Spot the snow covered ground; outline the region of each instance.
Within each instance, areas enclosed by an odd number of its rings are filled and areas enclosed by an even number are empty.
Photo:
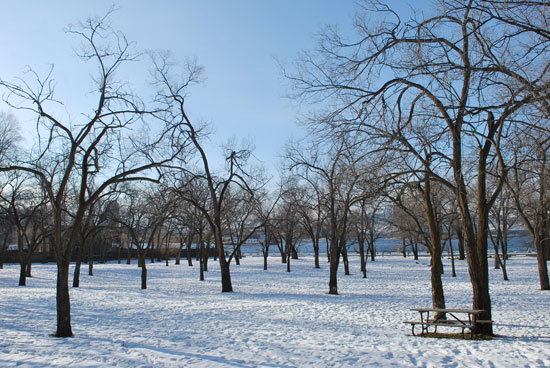
[[[269,271],[263,271],[261,257],[245,257],[241,266],[232,265],[232,278],[235,292],[222,294],[217,265],[211,261],[206,281],[198,282],[198,266],[149,264],[149,289],[140,290],[140,271],[136,265],[97,264],[93,278],[83,274],[80,289],[71,289],[73,338],[63,339],[49,337],[55,329],[55,265],[33,265],[34,276],[25,287],[18,287],[18,265],[7,265],[0,272],[0,367],[43,367],[303,367],[550,367],[550,293],[539,291],[536,261],[531,257],[514,257],[508,262],[510,282],[503,282],[501,270],[491,270],[491,292],[496,333],[501,336],[490,341],[472,341],[413,337],[403,321],[418,317],[409,308],[431,306],[428,259],[413,260],[386,256],[368,264],[368,279],[362,279],[358,269],[358,259],[352,258],[352,276],[339,276],[339,296],[327,295],[328,264],[323,263],[320,270],[314,269],[311,257],[292,262],[292,273],[287,273],[279,258],[270,258]],[[471,292],[465,262],[457,262],[457,278],[450,278],[449,260],[445,260],[444,284],[448,308],[471,308]]]

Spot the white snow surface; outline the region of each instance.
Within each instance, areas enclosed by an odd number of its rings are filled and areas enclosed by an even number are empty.
[[[140,290],[140,272],[135,261],[131,265],[111,263],[95,265],[94,276],[89,276],[83,264],[81,288],[71,288],[73,338],[51,338],[56,326],[55,297],[56,269],[54,264],[35,264],[27,287],[18,287],[18,265],[8,264],[0,272],[0,367],[347,367],[550,367],[550,294],[539,290],[536,260],[532,257],[514,256],[508,263],[509,281],[503,282],[501,270],[490,270],[490,283],[496,338],[489,341],[476,341],[414,337],[404,321],[419,318],[410,308],[431,306],[429,260],[385,256],[369,263],[367,280],[360,276],[358,258],[351,258],[352,276],[339,275],[339,295],[328,295],[328,264],[323,262],[320,269],[314,269],[312,257],[292,261],[290,274],[277,257],[270,257],[268,271],[263,270],[262,257],[244,257],[240,266],[231,265],[234,293],[221,293],[220,270],[211,259],[205,281],[199,281],[199,264],[189,267],[183,259],[181,265],[158,263],[148,264],[148,290]],[[471,308],[472,293],[465,261],[457,261],[457,278],[450,277],[450,260],[445,260],[444,286],[447,308]]]

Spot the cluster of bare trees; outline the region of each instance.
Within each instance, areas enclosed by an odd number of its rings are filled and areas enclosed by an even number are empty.
[[[178,265],[184,248],[190,265],[193,244],[203,280],[212,246],[220,267],[222,292],[232,292],[230,264],[240,262],[241,246],[252,237],[259,239],[267,270],[270,247],[276,245],[289,273],[303,238],[311,242],[314,252],[314,267],[319,268],[323,244],[329,264],[329,294],[337,294],[340,260],[347,276],[350,272],[348,251],[359,253],[362,277],[367,278],[367,259],[376,260],[376,239],[390,228],[401,233],[404,255],[408,246],[417,257],[420,243],[431,255],[431,280],[434,307],[444,307],[442,254],[447,242],[455,265],[451,238],[458,238],[458,258],[467,260],[473,292],[473,308],[487,311],[480,319],[491,320],[491,301],[489,293],[488,249],[491,242],[495,250],[495,267],[501,267],[506,280],[507,232],[521,220],[532,236],[537,252],[541,289],[549,290],[547,265],[550,242],[549,150],[549,56],[548,4],[534,1],[439,1],[429,17],[420,13],[404,21],[386,3],[364,0],[355,20],[356,38],[347,40],[331,27],[321,38],[317,52],[305,53],[285,72],[297,96],[320,105],[308,122],[312,132],[308,140],[288,145],[284,155],[284,171],[277,191],[269,193],[262,169],[252,165],[250,148],[228,144],[224,151],[225,166],[216,168],[207,153],[208,126],[194,122],[185,105],[190,86],[201,80],[202,70],[192,59],[179,66],[168,52],[137,53],[125,36],[109,27],[108,15],[69,27],[67,32],[83,42],[78,57],[93,64],[93,105],[76,118],[65,116],[54,96],[53,69],[44,77],[30,70],[24,79],[0,81],[5,101],[13,110],[35,119],[35,142],[29,150],[22,147],[14,115],[0,114],[0,243],[2,252],[16,233],[21,270],[20,286],[31,273],[31,256],[45,244],[50,244],[57,266],[57,337],[72,336],[69,291],[69,263],[76,260],[73,285],[78,288],[81,263],[86,260],[93,275],[94,251],[117,247],[119,264],[124,250],[129,264],[134,252],[141,268],[141,289],[147,289],[146,257],[164,253],[166,264],[172,254]],[[139,94],[121,75],[130,62],[149,60],[150,95]],[[480,324],[476,333],[492,334],[491,324]]]
[[[463,236],[473,292],[473,308],[486,310],[481,319],[491,319],[487,253],[492,219],[499,218],[503,227],[502,216],[491,216],[491,211],[510,194],[524,222],[534,237],[538,255],[541,289],[549,289],[545,251],[549,236],[546,153],[548,148],[549,108],[548,101],[550,57],[549,52],[548,3],[535,1],[511,1],[441,0],[426,14],[418,13],[404,20],[386,2],[364,1],[355,21],[355,39],[346,39],[334,29],[327,30],[320,41],[318,51],[303,54],[294,67],[286,71],[297,96],[322,104],[323,110],[309,121],[322,136],[340,139],[352,136],[371,152],[384,153],[385,189],[412,219],[417,218],[404,196],[412,196],[421,201],[427,224],[425,236],[435,260],[440,259],[442,236],[441,219],[445,216],[439,193],[442,189],[452,193],[458,216],[454,221]],[[477,333],[492,334],[492,325],[479,325]],[[439,262],[432,262],[432,282],[439,272]],[[435,295],[443,292],[437,281],[433,284]],[[442,295],[433,302],[438,307],[443,300]]]
[[[243,193],[253,193],[244,170],[247,151],[231,151],[227,158],[227,175],[212,172],[202,147],[203,131],[190,122],[183,105],[189,87],[200,79],[201,69],[191,60],[180,67],[172,62],[168,53],[158,52],[145,55],[136,52],[125,36],[109,27],[108,14],[68,27],[67,33],[79,39],[82,45],[77,54],[81,59],[94,65],[91,97],[96,100],[89,112],[84,111],[77,119],[65,115],[54,95],[53,69],[44,77],[31,70],[25,78],[12,81],[1,79],[5,103],[26,117],[30,116],[36,120],[34,145],[28,150],[16,149],[15,119],[10,115],[2,115],[1,172],[7,174],[3,192],[4,214],[17,229],[21,253],[22,274],[28,274],[27,255],[47,238],[54,252],[57,269],[57,337],[71,336],[69,285],[69,264],[75,252],[81,255],[87,242],[98,242],[92,238],[100,232],[107,242],[122,242],[112,233],[114,228],[123,229],[138,253],[143,272],[142,287],[146,286],[145,250],[155,244],[169,241],[160,237],[167,232],[160,231],[177,210],[170,198],[176,196],[191,203],[205,220],[218,251],[222,273],[223,292],[232,290],[222,237],[222,209],[231,196],[241,195],[234,185],[239,186]],[[150,58],[153,93],[149,96],[141,95],[121,76],[130,63]],[[197,153],[203,170],[189,170]],[[187,195],[188,188],[200,188],[206,196]],[[166,183],[174,177],[177,181],[168,190]],[[152,189],[139,187],[137,183],[150,183]],[[11,229],[5,228],[3,234],[6,241]]]

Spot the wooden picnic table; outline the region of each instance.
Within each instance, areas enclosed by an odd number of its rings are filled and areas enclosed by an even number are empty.
[[[412,308],[411,311],[419,312],[420,316],[420,321],[404,321],[404,323],[411,324],[413,336],[416,336],[415,331],[415,325],[421,325],[421,335],[428,334],[430,326],[434,328],[434,333],[437,332],[437,327],[443,327],[460,328],[462,331],[462,336],[464,339],[464,333],[465,329],[469,330],[472,338],[477,323],[491,323],[494,321],[482,320],[478,320],[477,316],[481,314],[485,310],[467,309],[453,309],[431,308]],[[430,319],[430,313],[434,313],[434,317]]]

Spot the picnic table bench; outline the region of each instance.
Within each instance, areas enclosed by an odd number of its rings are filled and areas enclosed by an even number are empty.
[[[431,308],[412,308],[411,311],[415,311],[420,313],[420,321],[403,321],[403,323],[411,324],[413,336],[416,336],[415,331],[415,325],[421,325],[421,336],[428,333],[429,326],[434,328],[434,333],[437,332],[437,327],[461,328],[462,336],[464,339],[464,332],[467,328],[470,332],[470,336],[473,337],[473,332],[477,323],[494,323],[490,320],[480,320],[476,318],[485,310],[463,309],[453,309]],[[435,314],[434,318],[430,319],[430,312]]]

